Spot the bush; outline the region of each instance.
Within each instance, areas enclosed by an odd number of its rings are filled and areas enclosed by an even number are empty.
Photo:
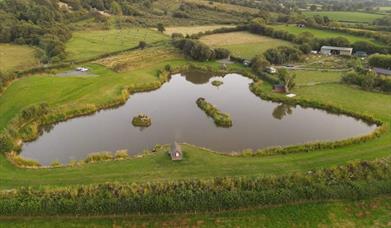
[[[252,69],[257,73],[260,73],[265,71],[267,67],[271,66],[270,65],[269,61],[267,61],[265,57],[262,55],[257,55],[252,59],[251,64]]]
[[[103,161],[113,160],[113,156],[111,152],[96,152],[98,153],[93,153],[89,154],[85,160],[83,160],[87,163],[91,163]]]
[[[180,40],[174,40],[174,46],[175,46],[180,49],[188,56],[189,56],[195,60],[204,61],[212,60],[215,58],[215,54],[214,50],[213,50],[206,45],[196,40],[188,39],[182,39]]]
[[[11,153],[7,153],[7,157],[14,165],[18,167],[29,168],[37,168],[41,167],[41,164],[38,162],[34,160],[26,159],[22,157],[15,152],[9,152]]]
[[[118,150],[114,155],[115,160],[124,160],[130,157],[129,156],[129,155],[127,150]]]
[[[266,51],[264,55],[269,62],[273,64],[282,64],[290,62],[297,61],[301,60],[302,54],[302,52],[298,49],[285,46],[280,46],[280,47],[269,49]]]
[[[391,55],[390,55],[374,54],[376,55],[371,55],[368,60],[370,65],[373,67],[378,67],[387,69],[391,69]]]
[[[222,48],[216,48],[218,49],[214,49],[215,54],[215,58],[218,59],[225,59],[229,57],[230,55],[230,51],[228,49]]]

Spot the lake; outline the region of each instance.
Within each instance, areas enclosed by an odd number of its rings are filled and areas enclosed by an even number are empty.
[[[41,136],[35,141],[23,144],[21,156],[37,160],[43,164],[48,164],[56,160],[66,163],[72,160],[83,160],[89,153],[125,149],[131,154],[137,154],[146,149],[151,149],[157,144],[169,144],[175,141],[188,143],[222,152],[240,151],[248,148],[255,149],[276,146],[299,144],[316,141],[340,140],[369,133],[375,129],[377,125],[372,125],[348,116],[334,114],[321,110],[311,108],[295,107],[279,103],[262,100],[249,90],[249,84],[253,81],[238,74],[228,74],[223,77],[215,76],[201,72],[194,71],[175,75],[158,90],[131,95],[126,104],[118,108],[100,111],[93,115],[72,119],[55,125],[43,131]],[[222,111],[231,115],[234,125],[230,128],[224,128],[216,127],[213,120],[209,117],[195,104],[198,97],[203,97]],[[142,112],[152,118],[152,125],[148,128],[141,128],[135,127],[131,124],[132,118]],[[210,83],[214,80],[224,81],[223,85],[216,87]]]

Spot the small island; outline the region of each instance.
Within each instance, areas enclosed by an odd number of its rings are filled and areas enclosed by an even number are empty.
[[[213,80],[211,84],[216,87],[218,87],[224,84],[223,82],[218,80],[214,80],[214,82]]]
[[[144,114],[139,114],[139,115],[133,118],[132,122],[133,126],[140,127],[147,127],[151,126],[151,118]]]
[[[214,106],[206,101],[205,98],[198,98],[196,102],[199,108],[203,110],[207,115],[214,119],[215,124],[220,127],[224,127],[228,128],[232,126],[232,120],[229,114],[224,113],[219,110]]]

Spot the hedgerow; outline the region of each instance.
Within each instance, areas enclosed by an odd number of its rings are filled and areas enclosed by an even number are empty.
[[[59,215],[101,215],[137,213],[160,213],[183,212],[215,211],[247,207],[263,206],[308,201],[319,201],[341,199],[360,199],[381,194],[391,193],[391,157],[368,162],[364,161],[352,162],[346,165],[337,167],[279,176],[237,177],[228,177],[203,180],[194,180],[190,179],[174,181],[146,183],[131,183],[127,184],[115,183],[55,188],[51,187],[36,189],[25,187],[9,191],[0,192],[0,215],[5,216],[10,215],[14,216]]]

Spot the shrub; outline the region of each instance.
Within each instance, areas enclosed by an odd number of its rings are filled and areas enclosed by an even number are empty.
[[[144,41],[140,41],[138,46],[140,49],[144,49],[147,45],[148,44]]]
[[[129,155],[127,150],[119,150],[115,152],[114,157],[117,160],[123,160],[129,158]]]
[[[174,40],[174,46],[175,46],[180,49],[188,56],[189,56],[195,60],[204,61],[212,60],[215,58],[215,54],[214,50],[213,50],[206,45],[196,40],[188,39],[182,39],[180,40]]]
[[[14,165],[18,167],[29,168],[36,168],[41,167],[41,164],[38,162],[34,160],[26,159],[19,155],[15,152],[9,152],[11,153],[7,153],[7,157]]]
[[[302,54],[302,53],[299,49],[284,46],[280,46],[280,47],[269,49],[266,51],[264,55],[269,62],[273,64],[282,64],[294,61],[298,61],[301,60]]]
[[[54,161],[49,165],[54,168],[59,167],[63,166],[62,165],[60,161],[56,160]]]
[[[268,66],[270,66],[270,64],[263,55],[257,55],[252,59],[251,64],[252,69],[257,73],[260,73],[265,71]]]
[[[96,152],[98,153],[93,153],[89,154],[85,160],[83,160],[87,163],[91,163],[103,161],[113,160],[113,156],[111,152]]]
[[[217,59],[225,59],[229,57],[230,55],[230,51],[224,48],[216,48],[218,49],[214,49],[215,53],[216,60]]]
[[[370,55],[368,62],[369,60],[369,64],[373,67],[378,67],[387,69],[391,69],[391,55],[388,55],[376,54],[371,56]]]

